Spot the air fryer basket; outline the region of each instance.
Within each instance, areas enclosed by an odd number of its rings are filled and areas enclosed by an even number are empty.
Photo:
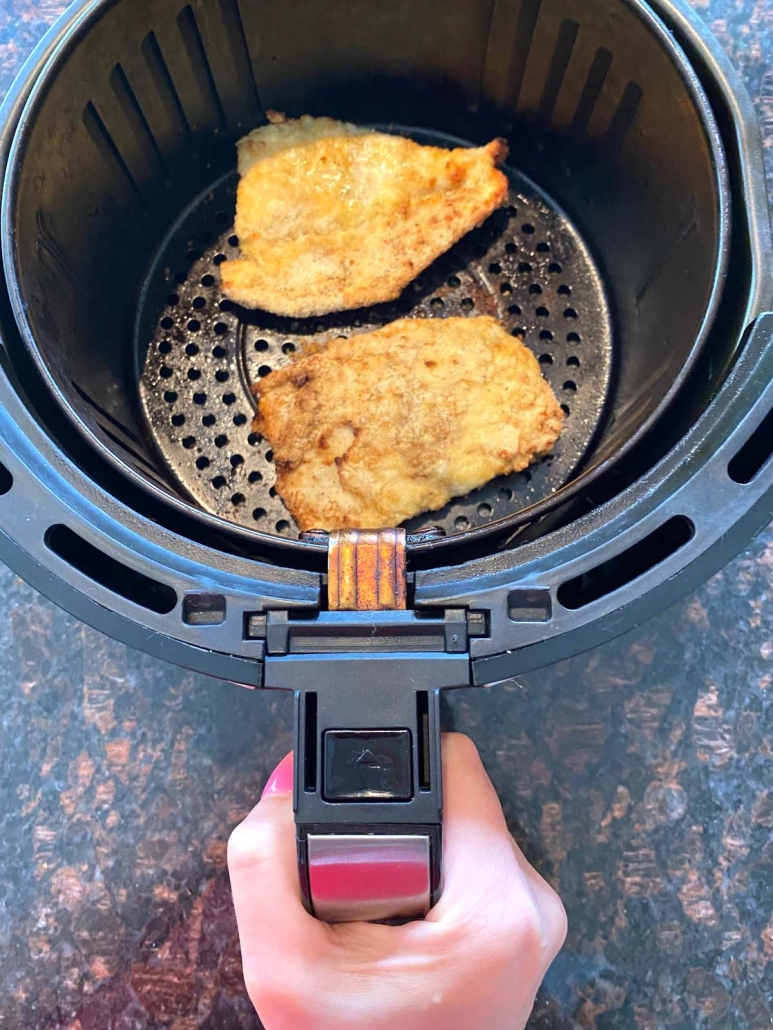
[[[298,529],[274,488],[275,474],[269,443],[252,432],[251,384],[286,363],[306,344],[353,332],[360,333],[405,316],[436,318],[488,313],[522,337],[529,335],[544,372],[562,399],[566,420],[559,446],[537,466],[502,479],[408,523],[409,531],[439,526],[448,537],[504,518],[512,525],[515,514],[555,496],[582,463],[605,415],[613,373],[613,333],[609,301],[592,257],[568,219],[531,183],[510,169],[511,203],[410,285],[397,303],[318,319],[290,320],[237,309],[220,292],[218,266],[226,255],[239,253],[232,230],[236,177],[232,174],[190,209],[161,246],[150,270],[135,339],[142,411],[164,464],[200,507],[246,527],[298,538]],[[449,137],[413,132],[420,139],[448,145]]]
[[[750,105],[722,53],[681,0],[532,0],[248,3],[243,0],[82,0],[42,42],[2,108],[3,256],[8,294],[0,306],[0,555],[32,583],[80,617],[147,651],[207,673],[255,685],[262,683],[265,642],[253,629],[268,610],[324,609],[323,545],[298,541],[272,487],[265,442],[250,439],[247,386],[310,335],[357,331],[399,314],[496,313],[531,346],[571,415],[555,458],[520,480],[500,482],[419,523],[445,527],[446,540],[419,539],[411,546],[411,604],[417,609],[468,609],[485,614],[485,633],[470,641],[471,681],[492,682],[590,646],[673,599],[727,559],[771,514],[770,418],[773,370],[770,237],[759,141]],[[294,324],[222,305],[216,263],[232,246],[234,142],[273,109],[339,116],[438,142],[476,144],[502,134],[510,141],[511,204],[413,285],[396,307]]]
[[[276,367],[305,339],[354,332],[403,315],[495,314],[531,346],[570,416],[554,456],[524,475],[508,477],[409,526],[442,525],[452,547],[493,530],[500,539],[581,489],[623,456],[675,396],[703,346],[720,298],[729,241],[727,180],[722,147],[708,103],[684,56],[644,5],[632,2],[561,0],[507,4],[465,3],[239,5],[236,0],[125,2],[97,3],[67,40],[36,86],[15,143],[3,211],[9,286],[22,336],[54,397],[89,440],[133,480],[209,525],[233,523],[257,553],[269,535],[297,541],[297,532],[274,489],[269,445],[251,434],[250,381]],[[511,144],[511,205],[430,270],[394,305],[300,324],[234,309],[219,292],[217,263],[233,251],[234,141],[263,119],[267,108],[397,126],[426,141],[478,143],[503,134]]]

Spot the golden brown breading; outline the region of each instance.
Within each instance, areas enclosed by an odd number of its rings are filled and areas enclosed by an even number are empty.
[[[350,339],[332,339],[324,348],[266,376],[253,387],[260,404],[253,428],[272,444],[277,471],[277,490],[301,529],[379,528],[395,526],[418,514],[443,507],[451,498],[467,494],[495,477],[526,468],[532,461],[550,452],[562,428],[563,414],[532,353],[491,317],[434,319],[405,319]]]
[[[293,317],[319,315],[392,300],[424,269],[507,200],[508,178],[496,168],[508,154],[505,142],[497,139],[483,148],[449,150],[421,145],[402,137],[369,131],[336,121],[309,117],[287,122],[275,114],[273,123],[257,130],[239,143],[240,182],[237,199],[236,227],[242,258],[221,265],[223,290],[229,298],[245,306]]]

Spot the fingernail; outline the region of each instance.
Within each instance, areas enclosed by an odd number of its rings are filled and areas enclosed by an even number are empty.
[[[283,794],[291,792],[293,788],[293,753],[291,752],[280,762],[269,777],[262,794],[262,798],[279,794]]]

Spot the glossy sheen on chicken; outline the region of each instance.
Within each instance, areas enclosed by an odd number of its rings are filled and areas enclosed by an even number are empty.
[[[495,477],[523,469],[552,450],[562,428],[563,414],[532,353],[491,318],[403,319],[371,333],[330,341],[324,348],[264,377],[254,388],[259,404],[254,429],[269,441],[275,456],[278,492],[301,529],[378,528],[396,526],[416,515],[443,507],[448,501],[482,486]]]
[[[255,131],[239,143],[240,182],[237,197],[236,228],[242,257],[220,266],[225,295],[245,307],[263,309],[282,316],[308,317],[394,300],[414,278],[469,231],[481,223],[508,199],[508,178],[495,167],[507,156],[506,143],[497,139],[484,148],[448,150],[420,145],[403,137],[370,131],[329,119],[306,116],[292,121],[273,114],[274,122]]]

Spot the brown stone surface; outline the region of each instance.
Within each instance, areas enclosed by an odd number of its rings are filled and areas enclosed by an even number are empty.
[[[530,857],[561,891],[571,918],[568,944],[549,975],[532,1020],[533,1030],[762,1030],[773,1025],[773,586],[773,532],[769,532],[688,601],[626,636],[589,654],[492,690],[459,692],[445,702],[448,722],[476,738],[500,793],[512,828]],[[260,1027],[244,991],[225,866],[225,845],[230,830],[256,800],[268,772],[291,745],[291,700],[206,681],[132,651],[75,622],[2,570],[0,636],[0,779],[5,800],[0,809],[0,1029],[7,1030],[248,1030]],[[773,2],[769,0],[695,0],[755,95],[769,148],[773,147]],[[64,6],[59,0],[0,0],[0,89],[5,89],[34,42]]]

